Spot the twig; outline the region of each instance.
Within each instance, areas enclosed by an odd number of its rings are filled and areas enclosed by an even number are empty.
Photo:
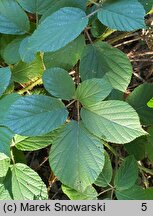
[[[91,44],[93,44],[93,42],[89,34],[87,29],[85,29],[84,32],[86,33],[87,37]]]
[[[25,88],[18,91],[18,94],[22,94],[21,95],[30,90],[31,90],[36,86],[42,84],[42,79],[40,78],[37,80],[36,81]]]
[[[131,43],[135,41],[141,40],[142,38],[140,36],[138,37],[128,41],[123,42],[114,46],[114,47],[118,47],[124,45]]]
[[[66,104],[66,108],[67,108],[73,104],[75,101],[76,103],[76,100],[72,100],[67,106]]]
[[[98,196],[99,196],[109,191],[114,190],[114,188],[109,188],[99,193]]]

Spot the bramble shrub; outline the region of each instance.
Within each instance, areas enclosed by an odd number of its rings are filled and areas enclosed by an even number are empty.
[[[146,172],[150,178],[153,174],[150,169],[143,166],[140,161],[145,158],[151,162],[153,161],[153,111],[150,99],[153,97],[153,84],[145,83],[139,86],[125,99],[123,95],[129,85],[132,75],[132,67],[130,61],[123,52],[104,41],[107,36],[116,30],[128,32],[145,28],[144,17],[151,9],[153,1],[137,0],[105,0],[101,1],[73,0],[0,0],[0,59],[1,63],[0,74],[0,199],[23,199],[48,199],[48,195],[46,185],[35,171],[27,165],[23,152],[39,150],[51,145],[49,156],[49,162],[52,172],[62,184],[62,191],[71,199],[96,199],[99,195],[95,188],[99,186],[104,192],[111,191],[104,198],[113,198],[113,193],[115,199],[153,199],[153,189],[141,182],[141,176],[145,177]],[[116,146],[124,148],[129,153],[121,157],[116,150]],[[119,166],[113,170],[112,154],[116,156]]]

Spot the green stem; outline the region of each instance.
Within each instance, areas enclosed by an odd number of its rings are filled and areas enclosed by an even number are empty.
[[[13,163],[14,165],[15,163],[15,161],[13,153],[13,147],[10,148],[11,159]]]
[[[22,94],[21,95],[30,90],[31,90],[36,86],[42,84],[42,79],[40,78],[28,86],[18,91],[18,94]]]

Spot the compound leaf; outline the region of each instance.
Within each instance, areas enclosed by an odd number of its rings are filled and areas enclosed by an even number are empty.
[[[91,185],[86,188],[84,192],[83,190],[83,193],[82,193],[71,188],[67,186],[63,185],[62,186],[62,191],[72,200],[97,200],[98,193],[97,192]]]
[[[114,184],[118,191],[119,190],[125,190],[130,188],[135,185],[135,183],[138,177],[138,167],[137,162],[133,155],[129,155],[131,156],[126,157],[118,170],[117,170],[114,181]]]
[[[75,93],[75,98],[80,101],[82,105],[87,107],[103,100],[108,96],[112,89],[112,88],[109,83],[106,80],[102,79],[94,78],[92,79],[86,80],[81,83],[77,88],[76,92]]]
[[[102,7],[98,13],[98,19],[105,25],[111,28],[111,29],[115,29],[121,31],[131,31],[144,28],[145,26],[144,20],[145,12],[144,7],[140,4],[138,0],[118,0],[116,1],[106,1],[102,6]]]
[[[54,173],[62,183],[78,191],[83,192],[87,186],[91,185],[97,178],[101,171],[104,165],[104,151],[102,143],[99,139],[95,137],[86,130],[82,122],[79,123],[75,121],[72,121],[63,128],[62,129],[53,143],[49,157],[50,165]]]
[[[75,87],[74,83],[72,79],[68,73],[68,72],[61,68],[51,68],[47,70],[46,70],[43,75],[43,80],[44,86],[47,91],[54,96],[65,100],[69,100],[72,99],[73,96],[75,91]]]
[[[132,67],[130,62],[125,54],[119,50],[104,42],[98,42],[93,45],[88,45],[84,50],[81,57],[80,66],[80,71],[81,79],[84,80],[92,78],[101,78],[103,77],[109,81],[113,88],[117,89],[124,92],[128,86],[130,82],[132,73]]]
[[[28,32],[30,27],[28,18],[26,14],[21,8],[15,0],[1,0],[0,3],[0,32],[5,34],[9,34],[18,35],[24,34]]]
[[[39,95],[32,95],[24,97],[23,97],[19,99],[14,103],[12,104],[10,108],[7,116],[5,122],[8,127],[17,134],[19,134],[25,136],[37,136],[45,134],[57,128],[61,125],[66,121],[68,112],[67,111],[64,105],[60,100],[52,98],[47,96]]]
[[[109,100],[111,101],[103,101],[89,107],[87,109],[83,108],[81,111],[81,116],[84,123],[87,129],[102,139],[103,139],[110,142],[121,144],[127,143],[131,141],[140,136],[147,134],[141,127],[139,120],[139,118],[135,110],[125,102],[121,101],[113,101]]]
[[[51,51],[55,51],[65,46],[70,42],[77,38],[84,29],[88,23],[88,19],[86,16],[85,12],[78,8],[77,8],[66,7],[59,10],[46,18],[38,27],[29,40],[29,49],[36,51],[34,52],[41,51],[45,51],[43,52]]]
[[[11,72],[9,68],[10,67],[6,67],[4,68],[0,68],[0,96],[1,96],[8,86],[10,82],[11,76]]]

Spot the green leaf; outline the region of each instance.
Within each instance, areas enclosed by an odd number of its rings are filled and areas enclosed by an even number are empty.
[[[76,92],[75,93],[75,98],[80,101],[82,105],[87,107],[103,100],[108,96],[112,89],[112,88],[109,83],[106,80],[102,79],[94,78],[92,79],[83,81],[77,88]]]
[[[41,149],[47,147],[47,146],[52,144],[53,140],[53,139],[56,135],[56,131],[52,131],[54,132],[50,132],[50,133],[43,136],[27,137],[22,136],[18,135],[17,134],[14,138],[14,144],[17,149],[24,151],[33,151]]]
[[[152,100],[151,98],[147,104],[148,107],[153,108],[153,97]]]
[[[17,164],[11,166],[10,169],[11,169],[7,176],[6,177],[6,187],[10,193],[12,193],[14,201],[15,200],[33,200],[37,197],[47,198],[47,190],[45,185],[41,179],[35,171],[34,171],[26,165],[24,164],[17,163]]]
[[[72,0],[74,1],[70,0],[52,0],[52,4],[50,4],[50,6],[46,12],[45,15],[44,13],[40,21],[42,21],[48,16],[49,16],[60,9],[64,7],[74,7],[79,8],[85,11],[86,7],[86,4],[87,0]]]
[[[0,68],[0,96],[4,93],[10,82],[11,76],[11,72],[9,68],[10,67],[6,67],[4,68]]]
[[[8,191],[7,189],[6,191],[5,185],[0,183],[0,200],[12,200],[12,199]]]
[[[15,0],[1,0],[0,3],[0,32],[6,34],[12,34],[17,35],[24,34],[28,32],[30,27],[28,18],[26,14],[17,3]]]
[[[114,181],[114,184],[118,191],[119,189],[120,191],[128,189],[135,185],[135,183],[138,177],[138,165],[136,160],[133,155],[129,155],[131,156],[126,157],[118,170],[117,170]]]
[[[131,141],[140,136],[147,134],[141,127],[138,116],[134,109],[125,102],[121,101],[109,100],[111,101],[103,101],[96,104],[92,106],[88,107],[88,109],[83,108],[81,111],[81,116],[84,123],[86,127],[89,131],[102,139],[103,139],[110,142],[121,144],[127,143]]]
[[[145,200],[146,198],[145,190],[141,187],[136,185],[126,190],[120,191],[116,191],[116,195],[118,200]]]
[[[138,0],[119,0],[115,1],[107,1],[104,3],[103,4],[99,12],[98,13],[98,19],[105,25],[111,28],[111,29],[115,29],[121,31],[131,31],[144,28],[145,26],[144,20],[145,12],[144,7],[140,4]]]
[[[44,54],[44,63],[47,69],[51,68],[52,67],[58,67],[62,68],[66,70],[70,70],[77,62],[79,60],[85,46],[85,37],[82,35],[81,34],[78,38],[71,42],[67,45],[61,49],[57,51],[53,52],[49,52]]]
[[[68,73],[68,72],[61,68],[51,68],[47,70],[46,70],[43,75],[43,81],[45,89],[52,95],[59,98],[66,100],[68,100],[72,99],[73,96],[75,91],[75,87],[74,83],[72,79]]]
[[[111,182],[113,172],[112,168],[111,161],[107,152],[105,150],[105,163],[101,173],[100,174],[94,183],[96,185],[100,187],[107,187],[110,182]]]
[[[101,171],[104,165],[104,151],[103,147],[102,142],[87,131],[81,121],[80,123],[72,121],[62,129],[53,143],[49,157],[50,165],[54,173],[61,182],[66,185],[78,191],[83,192],[87,186],[91,185],[97,178]]]
[[[104,42],[98,42],[93,45],[88,45],[84,50],[81,59],[80,65],[80,69],[81,79],[84,80],[92,78],[101,78],[103,77],[109,81],[113,88],[117,89],[124,92],[128,86],[130,82],[132,74],[132,67],[130,62],[125,54],[119,50]]]
[[[0,153],[4,153],[6,156],[10,157],[10,147],[12,139],[14,135],[8,128],[4,127],[1,127],[0,125]]]
[[[30,62],[34,61],[35,57],[35,53],[31,50],[28,49],[29,38],[31,37],[27,37],[25,38],[24,38],[20,44],[19,51],[20,56],[22,61],[28,63],[32,63]]]
[[[31,13],[35,13],[42,14],[46,12],[51,5],[53,1],[54,0],[44,0],[46,1],[40,0],[25,0],[27,1],[23,0],[18,0],[19,3],[24,9],[25,10]]]
[[[134,155],[134,156],[136,159],[137,160],[141,160],[145,158],[145,147],[147,143],[147,137],[145,136],[141,136],[143,137],[140,137],[131,142],[124,145],[125,147],[125,148],[129,154]]]
[[[46,134],[51,131],[57,128],[65,122],[67,118],[68,113],[64,105],[60,100],[52,98],[47,96],[39,95],[31,95],[29,96],[23,97],[17,100],[10,108],[8,114],[6,118],[6,125],[16,133],[25,136],[36,136]]]
[[[62,191],[72,200],[97,200],[98,193],[96,191],[92,186],[88,186],[85,190],[84,192],[79,192],[67,186],[63,185],[62,186]]]
[[[143,83],[145,84],[140,85],[136,88],[134,90],[129,96],[127,99],[127,101],[137,112],[139,116],[142,123],[148,125],[153,124],[153,109],[152,109],[147,106],[147,102],[153,97],[153,84],[147,83]]]
[[[19,52],[19,48],[22,40],[23,40],[23,37],[19,37],[21,38],[17,38],[12,41],[6,46],[4,50],[3,57],[6,63],[9,64],[14,64],[21,60]]]
[[[41,51],[45,51],[43,52],[51,51],[55,51],[65,46],[70,42],[77,38],[84,29],[88,23],[88,19],[86,16],[85,12],[77,8],[65,7],[52,14],[52,15],[46,18],[38,27],[31,37],[29,41],[29,49],[36,51],[34,52]]]
[[[24,83],[30,81],[34,78],[41,77],[43,73],[44,69],[42,59],[40,55],[38,53],[36,57],[31,63],[26,63],[21,61],[15,65],[14,66],[12,69],[12,77],[15,82]]]
[[[145,190],[146,197],[145,200],[153,200],[153,187],[151,187],[146,189]]]
[[[145,148],[148,159],[152,162],[153,162],[153,126],[149,128],[148,131],[149,135],[147,137],[147,141],[149,141],[145,143]]]
[[[10,158],[3,153],[0,152],[0,178],[2,177],[6,177],[5,176],[9,168],[10,164]]]
[[[15,101],[21,97],[20,95],[13,93],[12,94],[6,95],[5,94],[2,98],[1,96],[0,103],[0,125],[4,125],[5,118],[10,107]]]
[[[153,4],[152,0],[138,0],[143,6],[145,9],[147,14],[152,8],[153,6]]]

